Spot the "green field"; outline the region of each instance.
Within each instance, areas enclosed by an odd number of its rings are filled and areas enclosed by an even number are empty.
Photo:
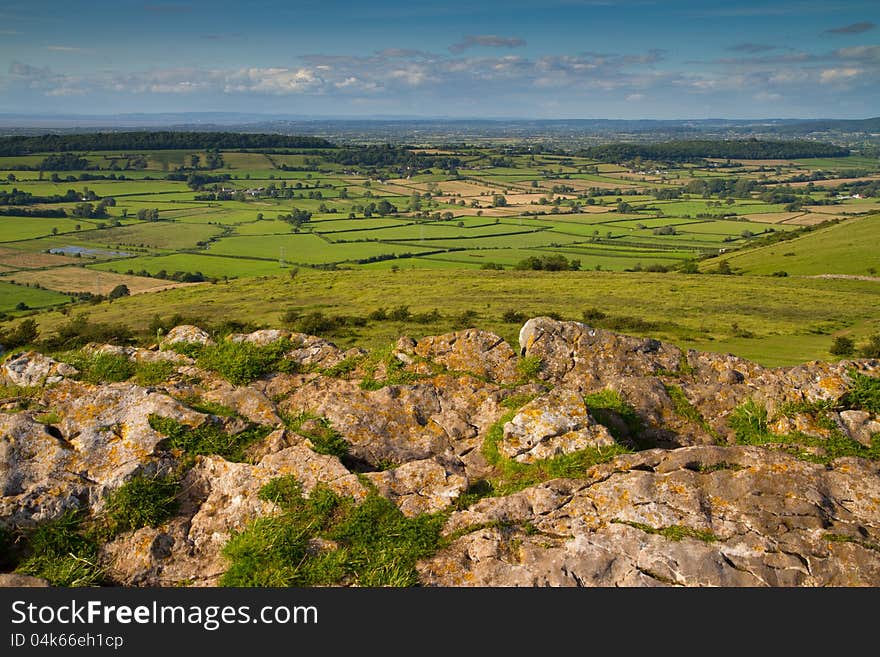
[[[23,304],[29,309],[41,309],[60,305],[69,301],[69,297],[53,291],[14,284],[0,280],[0,313],[17,312],[16,306]]]
[[[245,259],[197,254],[173,254],[164,256],[148,257],[138,257],[102,263],[89,268],[122,273],[147,271],[151,276],[164,270],[170,275],[176,272],[199,272],[210,278],[229,278],[275,275],[285,271],[277,261]]]
[[[719,261],[724,260],[737,272],[753,275],[766,275],[782,271],[792,275],[815,275],[832,274],[876,276],[880,271],[880,214],[866,217],[850,219],[838,224],[791,240],[760,248],[726,255],[706,262],[704,268],[715,267]]]

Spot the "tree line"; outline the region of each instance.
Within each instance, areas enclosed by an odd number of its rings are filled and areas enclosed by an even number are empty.
[[[746,140],[683,140],[649,144],[623,143],[604,144],[584,148],[577,154],[605,162],[618,162],[640,158],[649,160],[671,162],[697,162],[706,158],[763,159],[790,159],[820,157],[844,157],[850,154],[849,149],[826,143],[799,140],[791,141],[766,141],[754,139]]]
[[[61,153],[71,151],[102,151],[191,149],[196,150],[286,148],[336,148],[333,143],[318,137],[293,135],[219,132],[134,131],[124,132],[73,134],[49,134],[38,136],[14,136],[0,137],[0,156],[15,156],[46,152]]]

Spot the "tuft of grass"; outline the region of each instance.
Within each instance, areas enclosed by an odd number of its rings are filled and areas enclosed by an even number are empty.
[[[697,408],[692,405],[687,398],[684,392],[679,386],[672,384],[663,384],[672,402],[675,413],[680,417],[698,425],[705,431],[714,438],[715,442],[723,444],[723,441],[716,431],[712,428],[702,415]]]
[[[323,454],[336,456],[341,459],[348,454],[349,444],[341,434],[333,428],[328,418],[316,416],[303,410],[296,416],[285,418],[285,424],[292,430],[309,439],[313,446],[314,451]],[[307,429],[306,422],[310,422]]]
[[[780,405],[777,410],[777,416],[791,418],[799,414],[816,414],[832,410],[834,406],[833,402],[827,400],[821,401],[813,402],[802,401],[796,402],[786,402]]]
[[[827,464],[840,457],[857,457],[873,460],[880,460],[880,436],[874,436],[871,447],[865,446],[844,434],[833,421],[827,418],[819,418],[817,423],[829,432],[828,438],[823,438],[796,432],[785,435],[777,435],[770,432],[768,426],[768,414],[765,407],[750,399],[732,411],[727,423],[734,431],[738,443],[749,445],[776,445],[803,460],[811,462]]]
[[[340,496],[324,485],[315,488],[307,499],[303,496],[300,484],[291,475],[269,481],[260,491],[260,498],[274,503],[282,509],[280,515],[258,518],[242,531],[234,534],[222,552],[231,565],[221,579],[223,586],[306,586],[342,584],[373,587],[386,586],[413,586],[419,582],[415,565],[419,559],[430,555],[440,547],[443,516],[436,514],[406,518],[392,502],[372,491],[359,505],[352,498]],[[313,542],[323,538],[325,548],[316,550]]]
[[[371,352],[364,362],[365,375],[359,385],[362,390],[377,390],[390,385],[410,385],[423,377],[418,374],[406,370],[404,365],[393,353],[393,346]],[[385,379],[376,381],[375,376],[380,364],[384,364],[385,372]]]
[[[62,421],[61,417],[57,412],[49,411],[38,415],[37,414],[34,418],[36,421],[46,425],[50,425],[57,424]]]
[[[152,476],[150,477],[141,475],[131,479],[107,497],[105,511],[109,530],[113,535],[126,531],[133,530],[148,526],[157,527],[171,517],[178,507],[179,482],[171,477]]]
[[[662,536],[670,540],[678,542],[686,538],[692,538],[707,543],[712,543],[721,539],[712,532],[707,530],[700,530],[681,525],[672,525],[661,528],[655,528],[649,525],[637,522],[615,519],[611,521],[618,524],[624,524],[635,528],[647,533]]]
[[[325,376],[340,378],[346,377],[352,373],[364,359],[364,356],[350,356],[330,367],[323,369],[320,373]]]
[[[152,414],[148,419],[150,426],[158,432],[166,436],[165,446],[172,450],[179,450],[191,456],[202,455],[217,455],[234,462],[246,462],[246,451],[249,446],[264,438],[271,432],[271,428],[251,424],[244,430],[235,434],[228,434],[217,425],[211,422],[206,422],[197,427],[190,427],[171,419]]]
[[[228,340],[223,340],[215,344],[202,346],[194,350],[197,366],[214,371],[234,385],[246,385],[271,372],[283,371],[292,373],[298,370],[297,362],[285,359],[284,355],[290,348],[289,340],[281,340],[269,345],[261,346],[246,342],[235,342]]]
[[[514,394],[500,401],[500,405],[505,408],[513,410],[516,410],[538,397],[538,394]]]
[[[842,534],[827,533],[823,535],[824,539],[830,542],[849,543],[857,544],[866,549],[880,552],[880,544],[864,539]]]
[[[96,384],[126,381],[134,375],[136,370],[135,365],[127,357],[115,354],[105,353],[85,354],[77,352],[64,359],[79,370],[79,378],[89,383]]]
[[[853,369],[848,372],[853,383],[844,398],[845,403],[851,407],[861,409],[867,411],[876,415],[880,415],[880,377],[874,377],[859,373],[857,370]]]
[[[232,417],[236,415],[236,410],[219,403],[210,401],[194,395],[183,396],[178,398],[182,403],[199,412],[220,417]]]
[[[624,400],[617,392],[610,389],[607,389],[584,396],[584,402],[589,411],[599,422],[607,427],[614,438],[619,441],[630,439],[639,449],[652,446],[642,440],[641,436],[644,430],[644,425],[633,407]],[[620,419],[627,431],[621,433],[614,419]]]
[[[176,365],[170,361],[159,360],[151,362],[139,362],[135,364],[134,380],[138,385],[145,386],[152,386],[167,382],[176,370]]]
[[[520,375],[522,382],[526,383],[537,380],[543,365],[541,358],[537,356],[526,356],[519,359],[517,363],[517,370]]]
[[[83,513],[76,511],[69,511],[59,518],[42,523],[32,530],[26,537],[27,545],[25,557],[19,564],[15,572],[44,578],[54,586],[78,587],[83,586],[94,586],[100,584],[104,578],[104,574],[98,563],[98,545],[92,529],[88,525]]]

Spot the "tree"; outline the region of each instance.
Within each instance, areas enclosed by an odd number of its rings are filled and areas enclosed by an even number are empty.
[[[126,296],[130,296],[130,291],[128,287],[124,284],[119,284],[111,290],[108,296],[109,300],[117,299]]]
[[[829,351],[830,355],[841,356],[851,356],[855,351],[855,344],[853,340],[846,336],[836,336]]]
[[[507,206],[507,200],[505,196],[500,194],[494,194],[493,197],[493,204],[492,202],[493,207],[503,207]]]
[[[191,166],[194,170],[199,168],[201,158],[198,154],[193,154],[190,158],[191,162]]]

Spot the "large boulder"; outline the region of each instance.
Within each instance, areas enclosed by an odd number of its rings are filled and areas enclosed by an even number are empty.
[[[214,341],[207,332],[200,328],[192,325],[178,325],[169,330],[160,343],[160,349],[166,349],[175,344],[184,343],[203,345],[214,344]]]

